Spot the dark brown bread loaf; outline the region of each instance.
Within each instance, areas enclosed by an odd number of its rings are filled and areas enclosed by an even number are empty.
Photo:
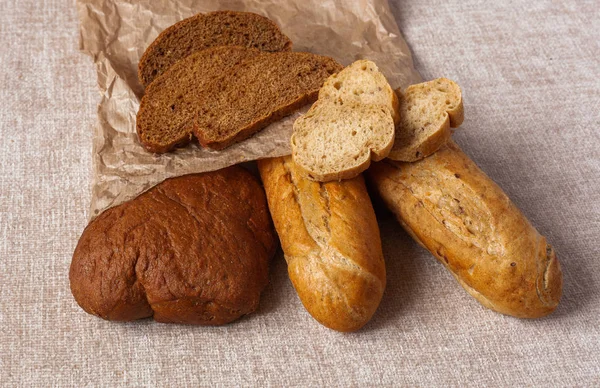
[[[225,324],[256,310],[260,295],[268,281],[268,262],[275,252],[276,243],[263,189],[255,178],[243,168],[234,166],[214,172],[184,176],[167,180],[134,199],[106,211],[90,223],[84,231],[75,250],[70,270],[71,290],[78,303],[85,311],[110,320],[128,321],[153,316],[156,321],[193,324],[214,325]]]
[[[183,59],[149,85],[143,98],[137,116],[136,126],[139,139],[146,149],[152,152],[161,153],[167,152],[175,147],[187,144],[192,139],[193,119],[197,107],[199,96],[206,85],[243,60],[259,55],[259,50],[228,46],[212,48],[195,53]]]
[[[285,51],[291,50],[292,43],[271,20],[259,15],[247,12],[219,11],[203,14],[199,14],[183,20],[164,30],[146,50],[139,62],[138,75],[141,83],[145,86],[149,85],[153,80],[181,59],[186,57],[193,53],[210,47],[227,45],[248,47],[270,52]]]
[[[279,52],[277,53],[262,53],[239,64],[222,77],[217,79],[204,90],[199,97],[198,108],[194,124],[194,133],[202,146],[218,150],[245,139],[266,126],[292,113],[301,107],[316,100],[319,90],[327,78],[344,67],[331,58],[303,52]]]

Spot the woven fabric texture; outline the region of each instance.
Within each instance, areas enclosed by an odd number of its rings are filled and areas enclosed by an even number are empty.
[[[68,271],[72,253],[87,220],[90,196],[92,126],[96,123],[96,105],[99,99],[92,60],[78,52],[78,24],[73,1],[3,0],[0,4],[0,236],[0,386],[433,386],[600,386],[600,159],[600,30],[596,1],[558,2],[553,0],[496,2],[477,0],[407,0],[391,2],[394,15],[414,55],[417,70],[427,79],[443,76],[453,79],[463,88],[466,120],[454,139],[497,182],[555,248],[562,265],[565,283],[563,300],[554,315],[538,320],[520,320],[488,311],[471,298],[433,257],[410,239],[386,212],[378,212],[388,273],[388,285],[381,306],[369,326],[354,334],[338,334],[317,324],[303,308],[287,277],[285,263],[279,253],[271,267],[271,280],[257,313],[225,327],[210,328],[157,324],[150,320],[127,324],[107,322],[82,312],[69,292]]]

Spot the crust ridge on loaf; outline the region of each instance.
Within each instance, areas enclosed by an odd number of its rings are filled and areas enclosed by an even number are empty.
[[[450,139],[452,132],[451,128],[456,128],[462,124],[464,116],[464,111],[460,87],[451,80],[443,78],[409,86],[403,93],[400,88],[396,90],[399,100],[400,120],[396,126],[394,145],[389,153],[388,158],[394,160],[410,162],[421,159],[435,152]]]
[[[204,14],[198,14],[183,20],[173,25],[162,32],[145,51],[138,65],[138,76],[142,85],[147,86],[178,61],[196,52],[215,46],[239,46],[258,49],[262,51],[273,52],[291,50],[292,43],[271,20],[257,14],[249,12],[217,11]]]

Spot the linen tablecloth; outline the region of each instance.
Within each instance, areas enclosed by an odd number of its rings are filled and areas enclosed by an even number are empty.
[[[466,120],[454,139],[504,190],[555,248],[564,272],[564,296],[558,310],[546,319],[520,320],[488,311],[467,295],[446,270],[405,234],[389,214],[378,212],[389,281],[381,306],[372,321],[361,331],[351,334],[336,333],[319,325],[304,310],[289,281],[281,253],[276,258],[258,312],[228,326],[213,328],[158,324],[150,320],[125,324],[104,321],[81,311],[69,292],[68,273],[71,255],[87,220],[90,196],[92,128],[96,121],[97,88],[91,59],[78,52],[78,27],[74,3],[62,1],[4,0],[0,3],[0,348],[0,386],[344,386],[600,386],[600,149],[600,25],[596,1],[558,2],[553,0],[494,2],[479,0],[408,0],[391,2],[394,15],[413,52],[416,67],[425,80],[445,75],[463,87]]]

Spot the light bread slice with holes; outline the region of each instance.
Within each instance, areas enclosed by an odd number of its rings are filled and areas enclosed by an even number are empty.
[[[396,127],[396,134],[393,147],[388,156],[389,159],[408,162],[419,160],[434,153],[450,139],[452,132],[451,128],[456,128],[462,124],[464,117],[464,112],[460,87],[451,80],[444,78],[440,78],[431,81],[409,86],[404,93],[399,89],[395,91],[399,97],[400,113],[400,121]]]
[[[293,160],[309,179],[323,182],[353,178],[368,168],[372,160],[379,161],[387,156],[393,144],[394,138],[394,117],[398,117],[398,104],[397,97],[374,63],[366,60],[362,60],[354,63],[340,72],[329,77],[319,92],[319,99],[304,116],[295,121],[291,144]]]
[[[291,142],[294,162],[303,170],[309,179],[324,182],[353,178],[368,168],[372,160],[378,161],[386,157],[393,143],[394,133],[394,123],[389,110],[382,106],[376,105],[366,105],[356,102],[352,102],[339,105],[331,100],[324,100],[316,102],[307,113],[294,122],[294,132]]]
[[[398,123],[400,118],[399,111],[399,101],[397,95],[390,86],[385,77],[379,70],[374,62],[367,60],[358,60],[345,68],[340,72],[329,77],[319,92],[319,100],[328,99],[332,99],[336,100],[340,103],[347,103],[354,101],[366,104],[381,105],[389,108],[395,123]]]

